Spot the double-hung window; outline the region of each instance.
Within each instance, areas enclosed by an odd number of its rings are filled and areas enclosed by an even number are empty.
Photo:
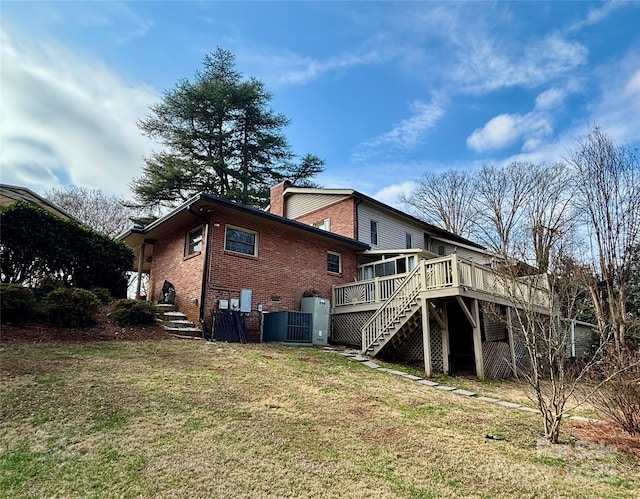
[[[253,256],[257,256],[257,233],[252,231],[233,226],[227,226],[225,234],[225,250],[232,252]]]
[[[200,226],[188,232],[186,237],[185,246],[185,257],[198,252],[202,251],[203,233],[203,228],[204,227]]]
[[[327,254],[327,271],[333,273],[342,273],[341,264],[341,254],[328,251]]]

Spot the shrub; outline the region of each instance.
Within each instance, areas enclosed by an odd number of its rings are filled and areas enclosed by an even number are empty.
[[[600,363],[601,371],[601,378],[610,377],[592,397],[590,401],[594,407],[606,415],[623,430],[631,435],[640,435],[640,352],[624,351],[620,354],[611,354]]]
[[[106,304],[110,302],[111,298],[111,294],[109,290],[109,289],[102,287],[95,287],[90,289],[90,290],[98,299],[102,304]]]
[[[86,289],[97,287],[108,288],[112,296],[126,297],[127,280],[126,272],[131,269],[135,253],[121,241],[116,241],[104,234],[100,233],[73,221],[60,219],[47,211],[24,202],[18,202],[9,207],[0,207],[0,225],[2,229],[2,244],[0,248],[0,264],[3,282],[37,284],[41,282],[44,288],[59,281],[63,285]]]
[[[154,323],[158,312],[157,308],[152,302],[127,299],[121,299],[116,302],[114,306],[114,310],[112,314],[112,318],[119,326],[129,326],[146,325]]]
[[[46,296],[45,314],[47,318],[50,322],[69,327],[83,327],[91,325],[95,322],[94,315],[99,308],[100,302],[95,294],[87,290],[78,288],[70,289],[58,289],[51,292]]]
[[[3,284],[0,285],[0,318],[2,323],[13,323],[22,324],[34,319],[35,312],[35,299],[32,290],[17,284]]]

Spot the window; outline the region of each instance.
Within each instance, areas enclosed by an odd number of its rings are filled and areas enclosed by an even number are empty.
[[[232,226],[227,226],[225,236],[225,250],[229,251],[253,256],[257,256],[257,233]]]
[[[330,219],[328,218],[326,219],[317,221],[312,224],[314,228],[315,227],[321,229],[321,230],[330,231]]]
[[[327,271],[334,273],[341,273],[341,255],[337,253],[327,252]]]
[[[202,249],[203,234],[203,230],[202,226],[198,227],[199,228],[194,229],[187,233],[186,239],[185,250],[185,256],[200,252]]]
[[[374,220],[370,220],[370,231],[371,235],[370,240],[371,244],[377,245],[378,243],[378,222]]]
[[[440,245],[439,247],[438,245],[438,255],[444,256],[445,254],[445,247],[444,245]]]
[[[405,236],[406,244],[406,249],[411,249],[412,247],[412,236],[410,233],[406,233],[406,238]]]

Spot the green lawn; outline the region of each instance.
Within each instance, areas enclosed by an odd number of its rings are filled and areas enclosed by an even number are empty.
[[[548,446],[541,441],[537,416],[432,389],[390,374],[378,372],[336,354],[310,348],[269,345],[239,345],[184,341],[146,341],[140,342],[50,343],[0,343],[0,497],[541,497],[640,497],[640,470],[637,463],[611,450],[574,444]],[[486,440],[488,433],[505,440]]]

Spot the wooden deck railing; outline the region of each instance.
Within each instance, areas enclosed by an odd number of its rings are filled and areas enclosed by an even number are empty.
[[[487,294],[487,301],[492,295],[511,301],[522,303],[526,302],[541,307],[548,307],[550,302],[548,290],[542,287],[533,285],[523,279],[510,279],[490,268],[454,254],[444,257],[428,260],[423,260],[418,264],[424,267],[421,289],[427,291],[442,289],[463,287],[469,290]],[[334,286],[332,303],[334,308],[352,307],[358,305],[379,305],[386,301],[406,278],[409,274],[396,275]]]
[[[393,327],[394,323],[402,316],[415,304],[423,283],[420,282],[424,280],[422,270],[423,266],[416,266],[413,271],[406,275],[406,279],[397,288],[386,301],[372,316],[362,327],[363,352]]]

